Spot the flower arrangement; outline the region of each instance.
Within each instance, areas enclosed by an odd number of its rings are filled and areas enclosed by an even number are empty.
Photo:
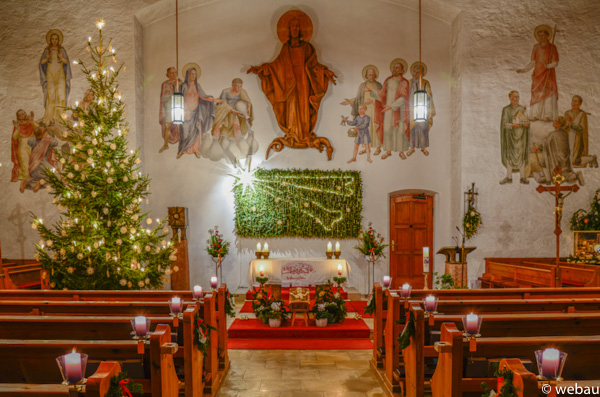
[[[209,340],[211,330],[216,330],[216,328],[206,323],[200,316],[197,312],[195,316],[194,331],[194,343],[198,350],[201,351],[204,356],[207,356],[207,349],[210,343]]]
[[[219,233],[218,226],[215,224],[214,229],[209,229],[210,238],[207,241],[208,246],[206,250],[210,256],[216,258],[218,257],[222,259],[228,254],[229,242],[223,240],[223,236]]]
[[[477,233],[479,228],[481,224],[481,214],[477,211],[473,205],[469,205],[469,206],[463,218],[463,228],[466,239],[470,239]]]
[[[289,314],[289,310],[283,301],[279,300],[274,300],[271,304],[268,310],[264,312],[264,316],[268,319],[278,319],[285,320]]]
[[[285,319],[289,313],[289,309],[281,299],[276,299],[273,295],[270,287],[268,288],[262,285],[254,289],[252,304],[252,308],[257,318],[267,324],[269,318],[278,318]]]
[[[316,286],[315,306],[318,312],[318,304],[325,304],[325,309],[329,315],[329,323],[343,322],[346,318],[347,312],[344,299],[342,298],[338,287],[337,291],[334,291],[334,287],[330,280],[326,283],[328,284]],[[315,309],[313,307],[313,313],[315,313]]]
[[[367,231],[361,230],[359,233],[359,245],[355,246],[354,248],[358,249],[361,253],[374,259],[381,256],[386,257],[383,253],[384,248],[388,246],[388,244],[384,244],[384,240],[383,236],[372,228],[372,224],[373,223],[369,222]]]
[[[315,304],[311,312],[312,312],[315,319],[327,319],[331,317],[330,313],[326,310],[326,306],[325,303],[318,303],[320,304]]]
[[[115,397],[132,396],[132,393],[136,395],[143,395],[144,393],[142,384],[135,383],[129,378],[126,372],[119,372],[119,374],[112,377],[110,381],[110,387],[105,395],[108,397]]]

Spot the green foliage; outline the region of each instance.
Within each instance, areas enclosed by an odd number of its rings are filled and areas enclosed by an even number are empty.
[[[331,317],[330,313],[326,310],[326,306],[325,303],[317,303],[319,304],[315,304],[311,312],[312,312],[315,319],[321,319],[325,318],[329,319]]]
[[[362,199],[362,183],[359,171],[340,171],[263,169],[259,168],[253,174],[252,186],[246,187],[242,184],[241,176],[236,176],[238,182],[234,188],[236,212],[235,217],[236,234],[241,237],[294,237],[317,238],[354,238],[358,236],[361,223]]]
[[[398,322],[402,323],[406,323],[404,328],[398,339],[399,347],[400,350],[407,348],[410,344],[410,339],[415,333],[415,329],[414,320],[413,316],[409,312],[408,316],[408,322],[406,322],[406,317]]]
[[[519,389],[513,385],[513,372],[507,368],[499,371],[498,367],[499,363],[492,363],[492,365],[495,365],[496,369],[494,376],[498,377],[502,383],[501,390],[498,390],[496,396],[499,397],[517,397]],[[488,388],[487,384],[482,381],[481,386],[484,390],[482,397],[488,397],[492,394],[492,389]]]
[[[205,322],[200,316],[198,311],[195,316],[194,333],[194,344],[197,348],[205,356],[207,356],[207,349],[210,344],[210,334],[212,330],[216,331],[216,328]]]
[[[590,204],[590,210],[588,211],[581,209],[575,211],[571,218],[571,230],[577,231],[584,230],[600,230],[600,189],[596,190],[596,191],[591,203]]]
[[[375,259],[381,256],[386,257],[383,253],[384,248],[388,246],[388,244],[384,244],[384,240],[383,236],[372,228],[372,224],[370,221],[368,224],[368,228],[366,231],[360,230],[358,239],[360,244],[354,247],[354,248],[359,250],[362,253]]]
[[[140,172],[138,150],[127,153],[127,140],[128,126],[124,118],[125,106],[118,91],[117,77],[121,68],[114,70],[110,65],[111,60],[116,61],[109,44],[104,44],[100,33],[98,45],[87,43],[94,65],[89,68],[79,61],[96,100],[86,113],[81,107],[65,109],[73,113],[73,120],[62,120],[66,130],[65,137],[72,152],[55,151],[62,170],[46,170],[47,189],[54,197],[53,203],[57,205],[60,212],[60,219],[52,226],[47,226],[34,214],[32,227],[38,230],[42,239],[36,246],[36,257],[49,274],[51,289],[137,289],[162,287],[165,273],[170,274],[169,266],[174,258],[173,249],[165,239],[168,232],[164,219],[156,221],[154,230],[148,229],[153,222],[147,213],[141,213],[140,205],[148,196],[149,178]]]
[[[289,314],[289,309],[281,299],[277,299],[273,296],[270,286],[268,289],[262,284],[258,287],[254,288],[252,303],[252,307],[257,319],[261,320],[266,323],[269,318],[279,318],[284,320]]]
[[[473,237],[477,233],[479,228],[481,224],[481,214],[477,211],[473,205],[470,205],[465,213],[463,220],[463,228],[465,236],[467,240]]]
[[[451,274],[447,273],[443,274],[444,275],[439,276],[437,272],[433,272],[434,280],[434,289],[467,289],[467,287],[461,287],[455,284],[454,280],[452,278]]]
[[[223,240],[223,236],[219,233],[218,226],[214,225],[214,230],[209,228],[210,237],[207,241],[208,246],[206,250],[210,256],[215,257],[219,257],[224,258],[228,254],[229,242]]]
[[[370,294],[368,299],[367,304],[364,309],[364,313],[367,314],[373,315],[375,313],[376,307],[376,301],[374,295],[374,290],[372,290]]]
[[[125,387],[132,395],[143,395],[144,393],[142,384],[135,383],[129,378],[126,372],[120,372],[119,374],[112,377],[110,381],[110,385],[109,389],[105,395],[107,397],[121,397],[125,396],[124,389]]]
[[[320,304],[325,304],[325,309],[329,315],[329,323],[335,323],[342,322],[346,319],[347,311],[344,299],[341,297],[339,285],[336,289],[329,279],[326,285],[319,285],[316,287],[315,302],[315,307],[313,307],[313,313],[315,313],[315,308]]]
[[[233,301],[232,295],[230,293],[228,289],[226,291],[225,309],[225,313],[230,317],[234,318],[235,316],[235,305]]]

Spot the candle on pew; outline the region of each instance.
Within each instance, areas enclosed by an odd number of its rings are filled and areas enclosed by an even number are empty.
[[[210,282],[211,284],[211,288],[216,290],[218,281],[217,277],[213,276],[213,278],[212,276]]]
[[[203,296],[202,295],[203,290],[201,286],[197,285],[195,285],[193,291],[193,295],[195,299],[199,299]]]
[[[542,376],[546,378],[556,378],[560,359],[560,350],[552,348],[548,348],[543,351],[542,358]]]
[[[328,242],[327,246],[327,250],[328,254],[330,252],[332,252],[332,243],[330,242]]]
[[[408,298],[410,295],[411,289],[411,285],[407,283],[406,283],[402,285],[402,287],[401,296],[404,298]]]
[[[264,265],[261,264],[260,267],[260,277],[264,277]]]
[[[390,286],[391,282],[391,277],[386,275],[387,276],[383,276],[383,287],[388,288]]]
[[[256,248],[256,252],[262,252],[261,244],[262,243],[258,242]]]
[[[340,252],[340,245],[339,241],[337,242],[336,243],[335,248],[335,252]]]
[[[342,264],[338,264],[337,268],[338,272],[338,276],[341,276],[342,274]]]
[[[478,315],[476,314],[471,313],[466,316],[466,327],[465,325],[466,330],[465,330],[467,334],[469,334],[474,335],[478,333],[478,329],[479,321]]]
[[[177,314],[181,312],[181,298],[177,297],[172,297],[171,302],[171,312]]]
[[[434,312],[436,307],[436,297],[430,295],[425,298],[425,307],[426,311],[430,312]]]
[[[134,320],[135,324],[135,330],[136,336],[141,337],[142,337],[146,336],[147,332],[146,325],[147,325],[147,321],[145,316],[136,316]]]
[[[72,352],[65,355],[65,372],[66,380],[70,383],[76,383],[82,380],[83,378],[81,360],[81,354],[76,352],[74,347]]]
[[[263,251],[264,253],[268,253],[269,251],[269,247],[267,242],[264,243],[264,247]]]

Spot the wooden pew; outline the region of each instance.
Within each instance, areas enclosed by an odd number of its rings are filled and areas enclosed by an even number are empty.
[[[25,289],[32,288],[43,289],[43,281],[46,273],[38,262],[33,264],[26,264],[22,265],[12,264],[3,264],[1,271],[4,276],[4,288],[9,289]]]
[[[137,341],[131,340],[115,340],[111,341],[99,340],[24,340],[4,339],[0,340],[0,368],[11,368],[11,371],[0,371],[0,382],[14,383],[24,379],[32,383],[60,383],[62,379],[55,358],[68,352],[75,346],[79,352],[88,354],[90,360],[108,360],[142,362],[142,358],[147,361],[145,368],[150,378],[135,380],[143,385],[145,392],[149,392],[153,396],[173,397],[178,395],[178,381],[173,359],[178,347],[176,343],[171,343],[170,326],[161,323],[150,337],[150,345],[143,358],[138,353]]]
[[[476,351],[469,351],[470,343],[463,339],[462,332],[458,330],[454,324],[443,324],[441,335],[441,341],[436,344],[435,348],[439,355],[438,362],[431,383],[433,397],[442,397],[481,395],[481,382],[487,382],[489,386],[493,386],[494,378],[465,378],[463,364],[465,357],[506,358],[506,357],[528,359],[535,363],[534,350],[542,350],[549,347],[555,347],[568,354],[568,360],[563,371],[563,378],[568,379],[594,379],[598,377],[597,367],[593,364],[600,354],[600,335],[585,336],[519,337],[483,337],[477,339]]]
[[[383,367],[385,354],[384,332],[387,315],[387,301],[383,299],[384,297],[384,291],[380,284],[376,281],[373,288],[373,295],[371,299],[375,299],[375,311],[373,316],[374,320],[373,325],[373,355],[371,361],[371,366],[375,369]]]
[[[485,274],[480,278],[482,285],[488,283],[492,288],[497,287],[501,288],[510,287],[524,287],[528,288],[535,287],[556,287],[556,267],[545,267],[533,268],[530,266],[524,266],[520,264],[508,264],[500,262],[486,260],[485,267]]]
[[[17,383],[0,383],[0,396],[15,397],[15,396],[48,397],[70,397],[68,386],[61,384],[39,384]],[[121,370],[121,366],[118,362],[110,361],[102,361],[95,373],[88,377],[85,387],[85,397],[104,397],[108,391],[112,377],[118,375]]]

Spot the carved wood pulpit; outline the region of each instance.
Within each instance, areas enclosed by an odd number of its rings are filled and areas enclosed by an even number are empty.
[[[189,262],[188,243],[186,234],[187,218],[187,208],[183,207],[168,207],[168,220],[169,224],[173,230],[173,243],[177,251],[176,254],[177,260],[171,264],[171,268],[174,269],[176,265],[178,267],[178,271],[172,273],[171,284],[171,289],[176,290],[190,290]]]
[[[466,282],[468,279],[467,255],[476,249],[476,247],[442,247],[436,254],[443,254],[446,256],[445,269],[445,273],[450,274],[456,286],[465,287]]]

